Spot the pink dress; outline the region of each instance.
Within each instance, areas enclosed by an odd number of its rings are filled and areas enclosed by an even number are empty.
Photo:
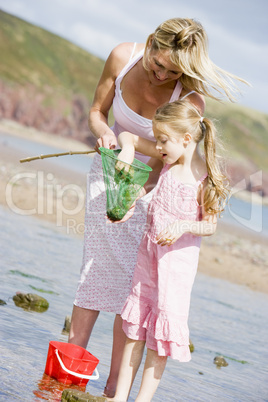
[[[149,194],[137,202],[134,215],[132,219],[122,224],[107,224],[106,213],[106,196],[102,169],[101,158],[97,153],[93,161],[91,169],[87,177],[87,187],[86,202],[83,259],[80,278],[77,289],[74,304],[83,308],[120,314],[123,304],[131,289],[132,278],[137,257],[137,253],[146,222],[148,203],[153,195]],[[128,131],[145,138],[153,140],[152,121],[141,116],[131,110],[125,103],[122,97],[120,86],[122,80],[125,75],[143,56],[143,50],[133,57],[123,69],[116,80],[115,96],[113,103],[113,111],[115,119],[113,130],[117,137],[121,131]],[[183,85],[178,81],[170,101],[178,99]],[[146,163],[149,158],[137,153],[136,157]]]
[[[197,201],[197,195],[198,187],[207,175],[203,176],[195,185],[185,185],[173,177],[168,164],[163,168],[148,209],[147,226],[139,250],[133,278],[132,288],[121,313],[123,320],[123,330],[130,339],[146,341],[147,348],[156,350],[159,356],[169,356],[182,362],[190,361],[188,319],[190,303],[190,296],[198,265],[201,237],[186,233],[171,246],[159,246],[156,241],[156,236],[170,224],[178,219],[196,221],[201,220],[201,209]]]

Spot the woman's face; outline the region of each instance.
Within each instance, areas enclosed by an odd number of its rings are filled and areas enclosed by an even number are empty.
[[[147,65],[149,69],[148,73],[150,81],[154,85],[162,85],[167,83],[178,79],[183,73],[179,68],[170,61],[170,50],[152,50],[152,48],[149,52]]]

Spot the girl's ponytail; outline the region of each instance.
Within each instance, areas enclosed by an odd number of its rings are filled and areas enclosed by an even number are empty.
[[[209,213],[220,213],[223,211],[226,201],[228,195],[228,191],[227,187],[228,181],[225,175],[222,173],[219,162],[219,158],[216,152],[216,130],[214,125],[212,121],[206,118],[205,118],[200,121],[201,129],[203,133],[204,143],[204,151],[207,168],[208,176],[208,184],[204,196],[204,206],[205,210]]]

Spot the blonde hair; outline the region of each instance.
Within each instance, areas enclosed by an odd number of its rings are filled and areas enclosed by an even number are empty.
[[[219,162],[219,158],[216,152],[216,127],[210,119],[206,118],[202,118],[198,110],[192,103],[187,100],[184,100],[167,103],[157,109],[153,121],[154,124],[158,122],[165,123],[180,136],[186,133],[190,133],[193,139],[197,144],[204,140],[204,151],[208,177],[206,189],[204,195],[204,207],[206,212],[212,214],[219,213],[223,211],[229,191],[228,190],[228,181],[225,175],[222,173]]]
[[[166,21],[159,25],[153,34],[149,35],[147,39],[143,60],[143,65],[146,70],[149,70],[148,64],[151,56],[150,54],[151,50],[170,50],[170,61],[184,73],[179,79],[184,88],[194,90],[199,93],[220,101],[220,95],[225,94],[230,101],[234,102],[236,98],[234,94],[240,93],[238,86],[232,81],[235,79],[249,85],[246,81],[216,66],[210,59],[208,53],[208,40],[206,32],[201,24],[193,19],[174,18]],[[219,96],[212,94],[212,88]]]

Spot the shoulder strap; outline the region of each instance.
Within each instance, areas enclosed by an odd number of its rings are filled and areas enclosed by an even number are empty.
[[[194,93],[195,93],[194,89],[193,91],[191,91],[185,95],[181,98],[179,99],[181,100],[185,99],[185,98]]]
[[[182,88],[182,85],[180,81],[178,79],[177,82],[171,97],[169,101],[170,102],[171,102],[175,101],[179,99]]]
[[[165,164],[161,170],[161,174],[162,174],[167,171],[168,171],[168,170],[170,166],[169,164]]]
[[[202,209],[203,211],[204,202],[204,198],[203,183],[206,178],[209,175],[206,173],[197,181],[196,186],[197,194],[197,198],[199,193],[201,197],[201,202],[200,206]]]
[[[197,184],[196,182],[197,187],[205,180],[208,175],[208,173],[205,173],[197,182]]]
[[[133,46],[132,52],[130,58],[129,59],[129,63],[133,57],[135,53],[137,43],[135,42]]]
[[[120,83],[125,74],[143,57],[144,49],[143,49],[135,55],[133,56],[133,50],[130,58],[128,62],[123,68],[117,77],[115,82],[116,84]]]

